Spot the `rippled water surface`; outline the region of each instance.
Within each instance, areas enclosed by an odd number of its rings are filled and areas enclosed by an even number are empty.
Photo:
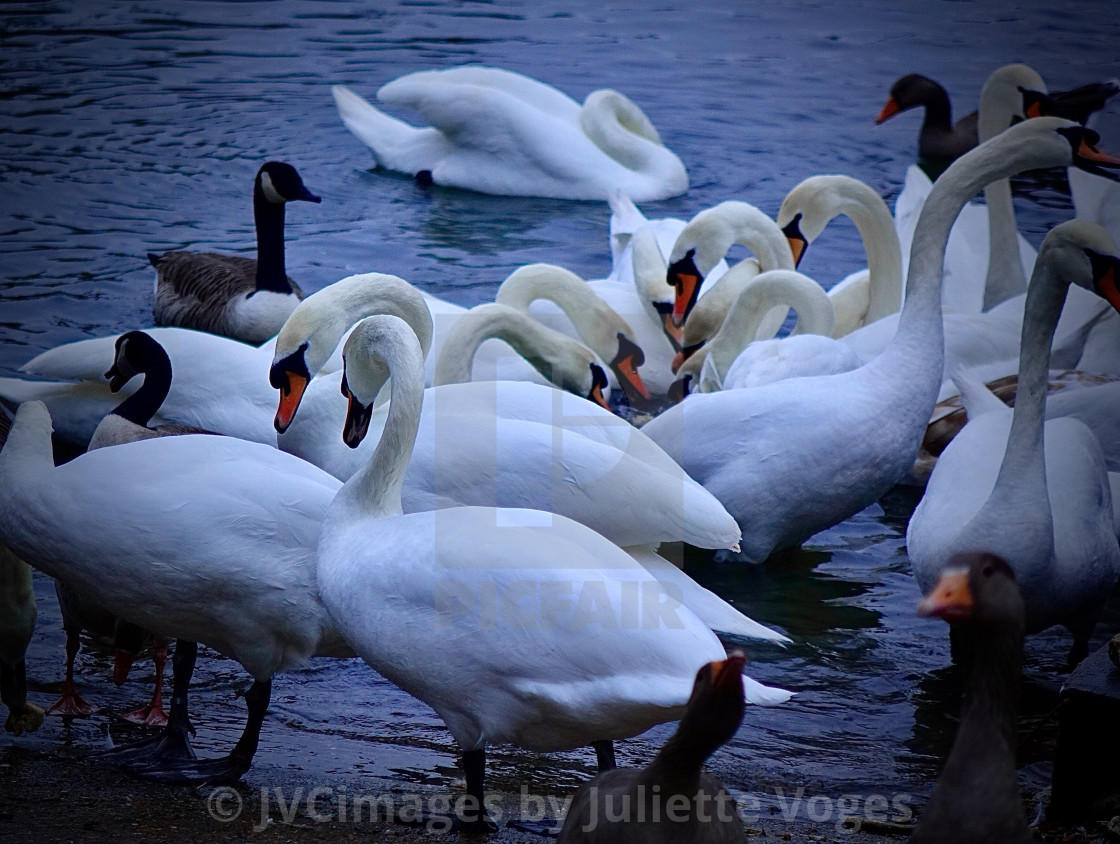
[[[613,86],[636,100],[689,169],[692,187],[684,196],[642,207],[649,217],[686,217],[727,198],[745,199],[774,214],[787,190],[807,175],[835,171],[857,176],[893,200],[916,148],[918,113],[871,125],[895,77],[921,71],[946,85],[960,115],[975,107],[982,81],[999,64],[1027,60],[1055,90],[1114,75],[1119,22],[1109,4],[973,2],[746,3],[481,2],[339,3],[292,0],[245,3],[142,1],[126,3],[8,3],[0,11],[1,67],[0,374],[9,375],[36,352],[66,341],[149,325],[153,276],[144,253],[179,247],[253,253],[250,183],[262,160],[293,162],[323,204],[288,209],[288,270],[310,292],[356,271],[389,271],[464,305],[484,301],[513,268],[547,260],[594,279],[609,273],[606,204],[492,197],[444,189],[421,190],[408,178],[371,169],[370,153],[340,124],[328,86],[342,82],[370,99],[380,85],[406,72],[475,61],[525,72],[581,99],[594,88]],[[711,764],[734,790],[772,794],[777,786],[834,796],[849,792],[926,795],[951,736],[955,695],[943,624],[916,619],[917,593],[905,555],[904,529],[914,496],[903,491],[761,568],[731,568],[695,560],[695,575],[758,620],[777,626],[795,639],[789,648],[751,646],[753,676],[798,691],[794,701],[778,709],[750,709],[735,740]],[[265,784],[284,770],[319,776],[447,784],[457,775],[451,739],[436,716],[356,662],[322,662],[278,679],[253,780]],[[1026,783],[1044,782],[1066,637],[1055,631],[1030,640],[1021,769]],[[200,660],[197,695],[200,750],[228,748],[241,730],[243,672],[228,660]],[[114,712],[141,699],[145,685],[111,688],[108,657],[91,651],[79,659],[80,686],[105,711],[64,728],[56,718],[28,742],[97,746]],[[586,752],[541,757],[507,748],[493,753],[493,785],[513,791],[526,781],[545,791],[568,791],[592,769]],[[62,673],[62,638],[51,586],[41,580],[39,629],[28,660],[34,700],[50,702]],[[1036,247],[1049,227],[1072,216],[1061,180],[1026,184],[1016,200],[1021,228]],[[853,226],[837,221],[810,252],[803,269],[827,284],[866,263]],[[622,762],[641,763],[672,730],[669,724],[620,746]],[[1106,148],[1120,149],[1120,106],[1099,120]],[[1115,607],[1098,632],[1098,640],[1118,627]]]

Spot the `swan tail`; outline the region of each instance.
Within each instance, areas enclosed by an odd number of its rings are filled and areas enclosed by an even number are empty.
[[[1007,410],[1007,405],[1000,399],[980,380],[961,366],[955,365],[950,372],[950,376],[958,388],[969,419],[973,419],[980,415],[989,412]]]
[[[795,693],[783,689],[764,685],[743,674],[744,697],[746,703],[763,706],[774,706],[787,702]]]
[[[0,381],[0,402],[13,409],[25,403],[36,401],[47,402],[54,398],[67,395],[76,388],[74,384],[63,382],[54,382],[32,381],[15,378],[3,377]]]
[[[20,405],[0,454],[0,480],[6,477],[8,467],[16,462],[37,464],[50,468],[54,467],[53,449],[51,436],[53,429],[50,415],[45,404],[38,401],[31,401]]]
[[[331,90],[337,109],[346,128],[372,150],[376,165],[399,172],[414,173],[426,168],[414,160],[416,144],[432,131],[418,129],[384,113],[345,86],[335,85]]]
[[[25,374],[56,381],[68,380],[73,381],[87,380],[104,382],[104,371],[113,360],[116,336],[109,336],[76,341],[55,347],[40,354],[19,368]]]

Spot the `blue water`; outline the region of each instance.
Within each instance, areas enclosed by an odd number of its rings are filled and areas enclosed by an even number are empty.
[[[590,279],[610,272],[605,203],[499,198],[445,189],[420,189],[408,177],[372,170],[369,152],[339,121],[328,87],[339,82],[372,99],[379,85],[413,70],[480,62],[521,71],[581,99],[594,88],[615,87],[635,99],[689,169],[692,188],[680,198],[642,206],[648,216],[685,218],[724,199],[744,199],[774,214],[787,190],[808,175],[839,171],[862,179],[892,201],[915,154],[920,114],[906,113],[877,128],[872,122],[895,78],[911,71],[930,75],[949,89],[958,115],[973,109],[989,71],[1011,61],[1028,61],[1056,90],[1119,74],[1115,54],[1120,22],[1108,4],[975,2],[746,3],[488,2],[337,3],[314,1],[140,3],[9,3],[0,8],[1,48],[0,373],[7,375],[39,351],[63,342],[150,325],[152,275],[144,253],[179,248],[253,253],[250,183],[261,161],[278,158],[295,164],[322,205],[292,207],[288,214],[288,270],[310,292],[353,272],[388,271],[464,305],[483,302],[515,267],[538,260],[561,264]],[[944,625],[915,618],[918,595],[905,557],[904,528],[913,499],[902,493],[757,569],[696,565],[696,576],[753,616],[790,634],[794,646],[751,648],[751,674],[799,693],[781,709],[750,709],[736,738],[711,764],[736,792],[757,792],[772,802],[775,789],[806,786],[808,795],[927,793],[951,736],[956,689],[950,677]],[[279,679],[251,783],[266,785],[294,772],[335,781],[450,783],[456,774],[452,741],[435,715],[358,664],[325,662]],[[1030,641],[1021,771],[1028,787],[1044,783],[1066,637],[1053,631]],[[92,651],[78,663],[82,690],[105,711],[66,727],[52,718],[38,735],[12,741],[97,747],[115,711],[140,702],[146,685],[111,688],[106,656]],[[227,748],[240,731],[243,708],[232,692],[245,678],[234,663],[210,658],[199,668],[199,749]],[[569,791],[591,768],[585,752],[542,757],[497,748],[491,765],[493,786],[515,792],[524,781],[547,793]],[[29,656],[34,700],[52,700],[62,671],[62,640],[52,588],[41,581],[41,622]],[[838,220],[811,249],[802,269],[827,285],[866,263],[853,226]],[[1033,182],[1015,198],[1021,229],[1033,243],[1072,213],[1060,182]],[[641,763],[672,729],[667,725],[620,747],[622,762]],[[1120,104],[1099,119],[1105,148],[1120,150]],[[1099,630],[1098,641],[1119,626],[1115,606]]]

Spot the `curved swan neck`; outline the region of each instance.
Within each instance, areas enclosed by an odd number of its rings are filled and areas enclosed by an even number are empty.
[[[411,284],[396,276],[378,273],[352,275],[326,287],[303,300],[290,315],[278,335],[274,360],[279,360],[294,352],[306,341],[309,345],[305,358],[308,370],[313,376],[326,363],[347,331],[362,318],[378,314],[391,314],[403,320],[414,330],[425,356],[431,346],[433,331],[431,315],[422,295]]]
[[[1041,255],[1027,293],[1021,337],[1019,370],[1015,406],[1004,456],[988,505],[1000,508],[1013,507],[1012,512],[1049,512],[1045,465],[1044,438],[1045,409],[1052,341],[1067,294],[1069,282],[1056,274],[1045,250]]]
[[[580,111],[580,125],[587,137],[606,154],[627,169],[642,172],[654,170],[661,166],[665,153],[672,155],[662,144],[655,128],[638,106],[619,92],[609,89],[603,89],[589,93]]]
[[[864,246],[868,262],[870,297],[865,323],[870,323],[898,311],[901,306],[902,292],[902,269],[901,250],[890,210],[881,196],[866,184],[855,179],[845,178],[840,184],[838,213],[848,216],[856,226]]]
[[[518,269],[503,282],[495,296],[495,302],[529,314],[529,306],[538,299],[549,300],[559,307],[573,324],[583,342],[603,360],[609,361],[616,355],[618,344],[617,336],[621,333],[632,339],[633,333],[628,324],[577,275],[559,266],[544,263],[524,266]],[[662,286],[671,291],[662,272]]]
[[[787,239],[772,219],[756,207],[745,202],[730,200],[719,204],[696,215],[679,235],[670,258],[670,264],[681,258],[691,247],[696,249],[695,261],[697,268],[705,278],[716,264],[723,259],[732,245],[737,243],[746,247],[756,256],[763,271],[775,269],[794,269],[793,257]]]
[[[684,326],[682,337],[682,345],[686,347],[701,343],[714,337],[725,322],[729,312],[744,290],[762,272],[757,259],[749,258],[734,265],[714,282],[704,295],[699,298],[689,314]],[[751,335],[751,340],[757,336],[757,332]]]
[[[1025,291],[1027,284],[1019,253],[1017,229],[1010,184],[1007,179],[1001,179],[986,186],[984,191],[989,220],[989,259],[982,310],[986,311],[1005,300]],[[981,141],[989,140],[1010,126],[1014,117],[1023,118],[1021,87],[1046,93],[1046,86],[1039,74],[1025,64],[1014,64],[997,69],[986,81],[981,93],[978,120],[978,135]]]
[[[523,313],[501,304],[492,303],[477,306],[459,317],[445,339],[435,368],[434,385],[470,382],[472,378],[472,364],[477,349],[486,339],[497,338],[508,344],[550,382],[570,391],[580,393],[583,385],[585,369],[572,365],[575,360],[591,362],[591,354],[574,340],[542,325]]]
[[[354,369],[372,371],[374,363],[388,367],[391,387],[391,399],[382,434],[369,461],[346,482],[338,496],[344,496],[350,507],[376,519],[400,515],[403,511],[401,498],[404,479],[417,437],[424,393],[423,356],[417,341],[403,322],[390,323],[387,330],[363,331],[359,339],[347,344],[347,368],[349,376],[361,377]],[[359,337],[358,332],[365,328],[365,323],[351,338]],[[364,397],[362,401],[372,401],[372,397]]]
[[[716,369],[720,382],[724,379],[731,364],[745,347],[758,338],[758,332],[767,314],[775,307],[792,308],[797,312],[797,333],[814,333],[830,337],[834,326],[834,315],[831,303],[823,289],[811,279],[795,271],[775,270],[758,275],[746,285],[727,314],[720,329],[709,344],[708,359]]]
[[[18,409],[0,453],[0,479],[5,479],[10,467],[23,466],[33,466],[37,472],[54,467],[53,450],[51,436],[53,428],[50,416],[44,403],[37,401],[28,401],[21,404]],[[9,481],[0,480],[0,487],[7,487]],[[23,469],[14,469],[21,473]]]
[[[285,204],[272,202],[267,199],[261,186],[260,174],[254,182],[253,205],[257,246],[256,289],[260,291],[269,291],[288,294],[291,290],[286,274],[284,249]]]
[[[1064,138],[1055,137],[1057,125],[1068,123],[1050,118],[1037,118],[1012,128],[956,160],[934,184],[921,213],[913,239],[906,296],[895,337],[871,365],[892,367],[899,364],[913,376],[929,379],[931,386],[939,383],[944,362],[944,333],[941,307],[942,265],[951,227],[966,202],[992,180],[1009,176],[1027,169],[1069,164],[1072,152]]]

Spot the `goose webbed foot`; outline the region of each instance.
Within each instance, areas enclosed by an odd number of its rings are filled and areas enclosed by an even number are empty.
[[[86,717],[99,710],[85,701],[72,684],[64,684],[59,699],[52,704],[47,710],[48,714],[70,717]]]

